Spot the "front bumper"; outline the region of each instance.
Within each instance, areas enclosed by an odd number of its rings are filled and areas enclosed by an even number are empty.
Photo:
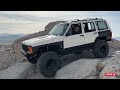
[[[36,60],[36,56],[38,55],[31,55],[22,49],[21,51],[24,56],[28,59],[28,61],[32,60]]]
[[[21,51],[24,56],[28,59],[32,59],[32,56],[27,53],[27,52],[22,49]]]
[[[26,56],[27,54],[23,49],[21,50],[22,54]]]

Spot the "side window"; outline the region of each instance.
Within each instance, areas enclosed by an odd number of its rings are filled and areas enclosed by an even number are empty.
[[[81,24],[72,24],[70,28],[67,33],[67,36],[72,35],[81,34],[82,33]]]
[[[96,31],[95,28],[95,26],[93,22],[89,22],[87,23],[83,23],[83,26],[86,34],[88,32]]]
[[[96,24],[98,28],[98,30],[103,30],[108,29],[107,25],[105,21],[96,21]]]

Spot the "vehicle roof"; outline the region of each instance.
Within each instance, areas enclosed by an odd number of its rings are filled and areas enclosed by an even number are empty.
[[[68,24],[78,22],[91,21],[107,21],[105,19],[97,18],[90,18],[86,19],[82,19],[82,20],[77,19],[71,20],[61,23],[58,24]]]
[[[93,21],[102,20],[106,21],[104,19],[98,18],[87,18],[89,19],[84,19],[80,20],[78,19],[66,21],[67,22],[69,23],[82,21]]]

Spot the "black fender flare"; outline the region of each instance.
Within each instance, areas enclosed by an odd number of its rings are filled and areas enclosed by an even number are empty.
[[[99,40],[106,40],[108,38],[106,36],[102,37],[98,36],[97,38],[96,36],[95,42],[97,42]]]

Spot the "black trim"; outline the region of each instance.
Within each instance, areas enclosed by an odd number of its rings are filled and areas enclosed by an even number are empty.
[[[63,49],[63,41],[59,41],[61,42],[56,42],[43,45],[37,46],[39,48],[49,46],[53,45],[58,47],[59,49]]]
[[[59,42],[57,42],[48,44],[35,47],[32,48],[36,48],[36,53],[32,54],[34,55],[29,55],[28,53],[24,52],[22,52],[24,56],[28,59],[33,59],[40,56],[37,55],[39,55],[37,51],[38,50],[41,48],[45,48],[47,45],[47,47],[52,46],[57,46],[58,48],[59,49],[55,49],[55,53],[56,52],[60,55],[62,56],[68,54],[78,51],[81,51],[82,49],[82,51],[87,49],[91,49],[93,47],[94,43],[91,43],[83,45],[73,47],[65,49],[63,49],[63,41]],[[53,49],[54,49],[54,48],[53,47]],[[23,51],[23,50],[22,49],[22,51]],[[49,51],[49,50],[48,49],[48,51]],[[57,50],[58,50],[58,51],[57,52]],[[33,52],[34,52],[34,51],[33,50]]]
[[[59,52],[61,52],[61,55],[69,54],[74,52],[79,51],[87,50],[88,48],[88,50],[92,48],[94,44],[95,43],[91,43],[82,45],[78,46],[72,47],[65,49],[63,49]]]
[[[97,33],[99,34],[98,38],[104,38],[109,41],[111,40],[110,32],[112,31],[108,30],[105,30],[107,31],[101,31]]]
[[[25,48],[23,48],[23,50],[21,50],[22,53],[28,59],[29,62],[30,60],[38,60],[39,57],[40,57],[41,54],[41,52],[45,52],[51,50],[57,52],[58,54],[62,54],[60,52],[61,49],[63,49],[63,41],[60,41],[60,42],[50,43],[50,44],[40,45],[40,46],[33,47],[33,54],[30,55],[30,54],[29,55],[27,51],[25,51],[25,50],[28,50],[26,49],[28,47],[25,45]],[[24,47],[24,45],[22,45]],[[56,48],[56,47],[58,47]],[[24,50],[25,49],[25,50]],[[48,50],[47,50],[48,49]]]
[[[56,47],[60,50],[61,49],[63,49],[63,41],[58,42],[52,43],[51,43],[43,45],[32,47],[33,49],[33,55],[34,55],[39,52],[37,51],[42,48],[46,49],[45,48],[47,49],[45,50],[49,49],[50,46],[58,46]],[[27,54],[28,48],[29,46],[22,44],[22,48],[26,53],[27,55],[28,53]],[[52,49],[52,48],[51,47],[51,49]],[[24,54],[24,53],[23,52],[23,54]]]

